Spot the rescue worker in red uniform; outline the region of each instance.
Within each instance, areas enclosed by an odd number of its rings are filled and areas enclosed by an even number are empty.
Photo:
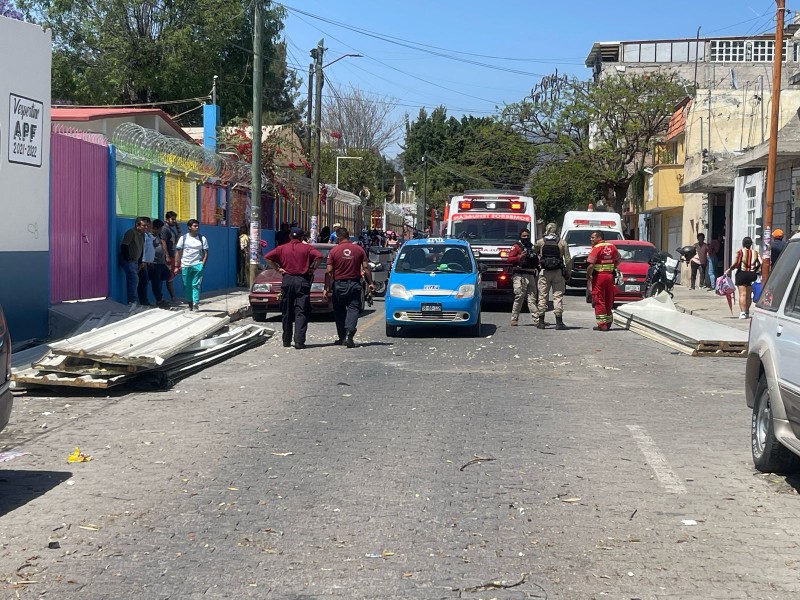
[[[327,261],[325,295],[332,293],[333,306],[338,338],[334,343],[338,345],[344,344],[348,348],[355,348],[354,338],[357,328],[358,317],[360,312],[362,290],[361,277],[362,270],[372,293],[374,289],[366,253],[361,247],[349,240],[349,231],[342,226],[335,230],[337,245],[329,252]]]
[[[614,281],[614,272],[621,259],[619,252],[613,244],[604,241],[603,232],[594,230],[591,235],[590,240],[593,247],[587,259],[587,281],[591,286],[591,291],[595,312],[597,325],[593,329],[599,331],[609,331],[613,320],[612,312],[614,301],[615,286]]]
[[[302,242],[303,231],[296,227],[291,229],[289,242],[278,246],[264,256],[268,265],[282,274],[280,306],[282,314],[283,346],[290,348],[294,330],[295,349],[305,349],[308,320],[311,311],[310,290],[314,271],[323,257],[321,253],[311,245]]]

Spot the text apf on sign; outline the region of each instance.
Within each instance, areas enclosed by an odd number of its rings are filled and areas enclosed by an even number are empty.
[[[42,102],[14,94],[10,94],[9,99],[8,155],[9,162],[41,167],[42,163],[44,114],[44,107]]]

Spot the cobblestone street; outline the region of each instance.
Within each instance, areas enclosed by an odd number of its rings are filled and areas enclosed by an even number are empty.
[[[18,397],[10,424],[0,439],[6,448],[30,453],[0,467],[0,597],[9,598],[99,599],[103,598],[448,599],[786,599],[800,593],[796,479],[756,474],[749,453],[750,412],[744,403],[742,358],[691,358],[626,331],[592,332],[593,315],[581,296],[569,296],[565,320],[571,331],[536,330],[526,313],[514,329],[502,307],[485,311],[483,338],[413,333],[385,339],[382,302],[361,319],[356,350],[333,346],[334,324],[323,317],[312,322],[306,351],[281,347],[279,334],[264,345],[178,383],[171,391],[83,397]],[[94,458],[89,463],[67,464],[66,459],[76,446]]]

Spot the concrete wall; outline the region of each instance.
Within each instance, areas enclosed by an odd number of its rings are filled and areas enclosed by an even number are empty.
[[[747,234],[747,224],[746,209],[747,204],[746,187],[756,187],[756,201],[755,214],[756,218],[762,217],[764,190],[764,171],[759,171],[752,174],[739,176],[735,178],[733,205],[731,219],[731,246],[734,253],[741,245],[741,241]],[[760,250],[760,236],[753,237],[754,243],[758,245]]]
[[[700,61],[697,66],[697,85],[699,89],[731,90],[731,69],[737,85],[740,90],[749,85],[751,92],[756,87],[760,92],[762,77],[765,95],[771,93],[772,69],[772,63],[744,63],[740,62],[732,63],[704,63]],[[608,62],[601,65],[601,78],[622,73],[626,75],[642,75],[661,71],[677,73],[687,84],[694,85],[695,77],[695,63],[638,63]],[[798,67],[797,63],[790,63],[784,65],[782,72],[781,85],[782,91],[790,88],[789,77],[797,71]]]
[[[49,279],[49,180],[50,158],[51,33],[38,26],[0,16],[0,157],[0,272],[4,278],[0,289],[0,301],[8,321],[12,337],[18,341],[48,335]]]

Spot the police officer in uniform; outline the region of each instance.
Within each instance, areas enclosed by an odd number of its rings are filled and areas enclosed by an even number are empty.
[[[323,257],[321,253],[311,245],[302,242],[303,231],[296,227],[291,229],[289,242],[278,246],[265,255],[265,259],[268,265],[282,274],[280,307],[282,314],[283,346],[288,348],[291,344],[294,324],[294,335],[295,349],[304,349],[309,315],[311,311],[310,290],[314,271]]]
[[[544,236],[536,242],[535,248],[540,258],[539,264],[540,268],[538,280],[539,306],[539,316],[537,328],[545,329],[545,315],[547,308],[549,290],[553,290],[553,301],[556,324],[556,330],[564,330],[568,329],[563,322],[563,298],[566,288],[566,282],[569,278],[571,266],[567,245],[557,234],[557,227],[555,223],[549,223],[546,227]]]
[[[343,344],[350,348],[355,348],[354,337],[356,332],[362,293],[361,274],[363,270],[371,293],[374,288],[366,254],[362,248],[349,239],[349,232],[345,227],[340,227],[334,232],[338,243],[329,253],[327,259],[326,294],[332,292],[334,312],[338,338],[334,343],[339,346]]]

